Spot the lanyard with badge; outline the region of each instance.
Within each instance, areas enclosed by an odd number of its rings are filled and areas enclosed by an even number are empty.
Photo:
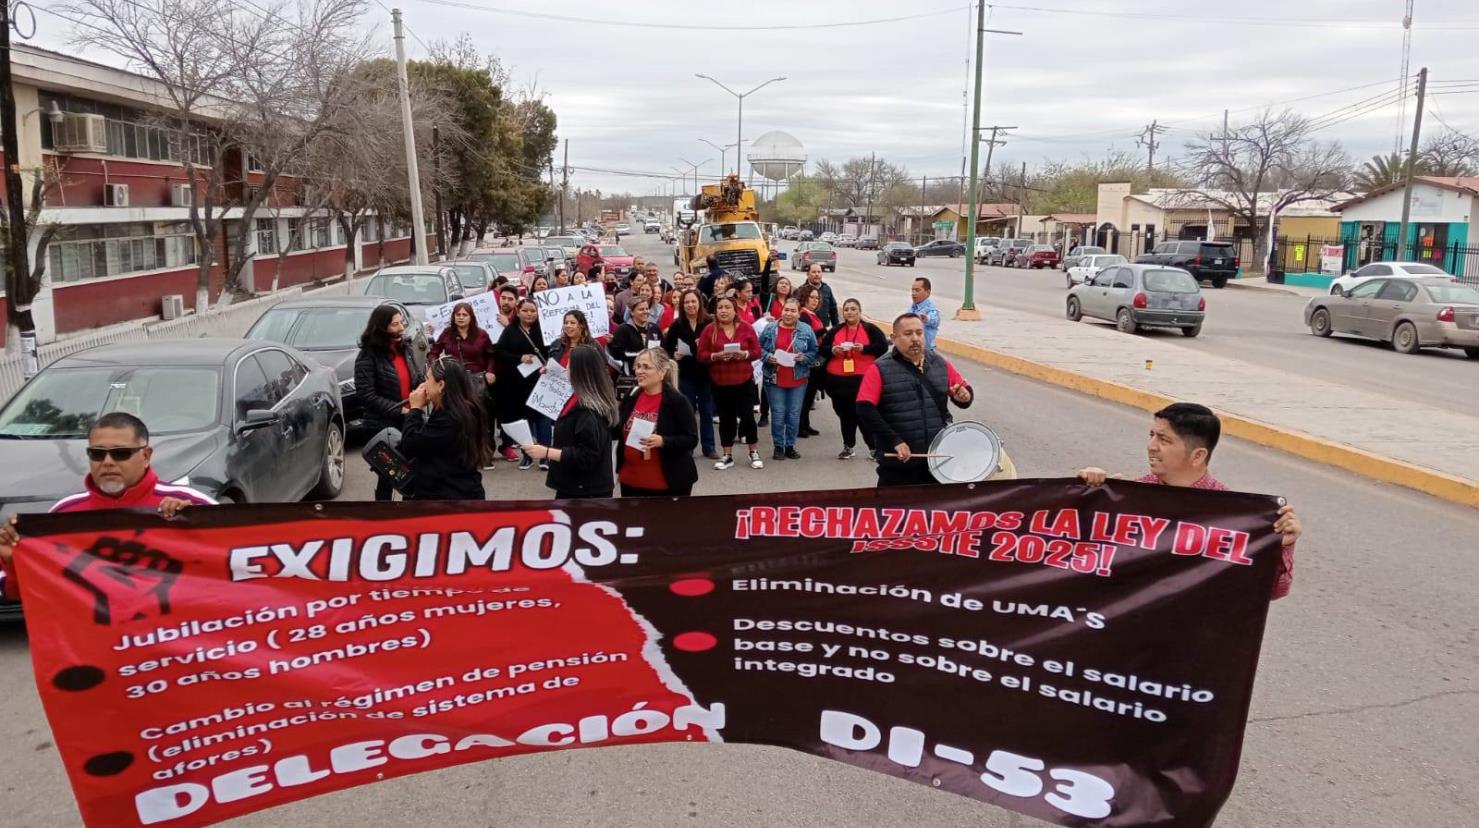
[[[849,335],[849,339],[844,340],[844,355],[842,363],[842,372],[849,375],[855,373],[855,362],[852,354],[857,345],[856,338],[857,334],[850,333],[845,325],[840,335]],[[857,329],[858,332],[863,332],[863,328],[860,324]]]

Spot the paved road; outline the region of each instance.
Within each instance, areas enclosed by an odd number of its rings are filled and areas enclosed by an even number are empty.
[[[1254,364],[1387,394],[1398,400],[1473,411],[1479,404],[1479,360],[1467,359],[1461,351],[1428,349],[1417,355],[1402,355],[1377,342],[1341,337],[1322,339],[1310,334],[1301,314],[1308,299],[1286,293],[1229,288],[1219,291],[1204,286],[1208,319],[1199,338],[1186,339],[1177,331],[1152,331],[1140,335],[1171,341],[1180,346],[1238,358]],[[1064,317],[1065,275],[1060,271],[979,267],[976,276],[976,301],[989,323],[989,308],[1000,307],[1052,317],[1070,325]],[[913,275],[928,276],[934,284],[938,304],[952,312],[963,300],[963,259],[923,258],[915,268],[878,267],[873,251],[839,250],[839,271],[828,277],[842,296],[848,283],[857,280],[875,284],[880,279],[898,283],[903,291]]]

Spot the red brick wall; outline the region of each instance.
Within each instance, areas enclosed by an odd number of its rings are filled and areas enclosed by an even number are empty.
[[[388,241],[384,244],[384,264],[389,265],[396,262],[408,260],[413,256],[412,240],[409,236],[405,238]],[[378,243],[374,246],[379,248]]]
[[[0,347],[4,347],[8,324],[7,321],[8,307],[7,298],[0,297]]]
[[[186,308],[194,308],[197,268],[192,268],[134,277],[103,280],[90,280],[54,286],[53,301],[57,334],[64,334],[117,323],[158,316],[161,311],[161,296],[168,294],[182,294]]]
[[[293,254],[284,259],[282,275],[278,287],[284,288],[337,276],[343,274],[345,263],[345,247],[337,247],[318,251]],[[273,255],[258,258],[254,263],[255,290],[260,291],[270,290],[278,258]]]
[[[186,181],[183,168],[177,164],[118,160],[46,154],[45,158],[48,163],[57,162],[61,164],[61,185],[58,192],[53,192],[47,200],[48,206],[90,207],[103,205],[104,183],[125,184],[129,186],[129,206],[170,206],[170,185]]]

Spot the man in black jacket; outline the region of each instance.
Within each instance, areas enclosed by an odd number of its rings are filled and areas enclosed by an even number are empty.
[[[928,452],[932,441],[952,419],[946,400],[961,408],[968,408],[974,400],[973,390],[947,359],[925,348],[924,323],[920,317],[906,313],[893,321],[893,349],[875,362],[864,376],[857,396],[857,414],[859,421],[875,438],[879,486],[907,485],[935,482],[925,459],[910,457]]]
[[[834,327],[840,320],[838,305],[831,287],[823,281],[823,270],[821,264],[812,264],[808,267],[806,283],[816,289],[820,297],[820,304],[816,312],[826,329]]]

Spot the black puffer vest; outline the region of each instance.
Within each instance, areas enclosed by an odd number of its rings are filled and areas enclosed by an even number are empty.
[[[922,373],[896,350],[891,350],[876,363],[881,376],[882,388],[877,408],[882,417],[909,446],[911,452],[926,452],[935,436],[952,420],[947,407],[949,384],[947,362],[933,352],[926,352]]]

